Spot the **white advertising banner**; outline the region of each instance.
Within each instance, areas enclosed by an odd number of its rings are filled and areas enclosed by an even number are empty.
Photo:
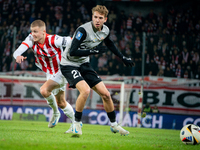
[[[200,115],[200,86],[190,86],[188,83],[194,84],[196,81],[183,81],[176,79],[176,83],[182,83],[173,85],[173,81],[171,79],[169,83],[169,81],[165,79],[162,80],[157,78],[149,78],[144,85],[143,96],[143,107],[146,103],[150,103],[151,108],[152,106],[157,105],[161,113],[187,114]],[[25,79],[19,78],[21,79],[11,79],[5,78],[0,76],[0,105],[9,105],[32,106],[48,106],[45,100],[40,93],[40,89],[41,85],[45,82],[45,78],[43,77],[38,80],[38,78],[31,78],[26,77]],[[134,77],[129,77],[125,78],[114,78],[118,80],[122,80],[126,83],[129,83],[129,87],[125,86],[125,93],[124,101],[129,102],[129,106],[132,111],[137,111],[139,97],[140,87],[141,89],[140,80],[142,78]],[[97,93],[91,91],[91,93],[86,103],[86,108],[91,109],[103,109],[103,104],[101,99]],[[115,104],[116,110],[118,109],[119,105],[120,89],[119,85],[106,84]],[[66,94],[66,100],[71,103],[74,108],[75,106],[76,99],[78,95],[78,91],[74,89],[69,89],[67,85]],[[106,77],[102,77],[102,79],[106,80]],[[127,96],[127,91],[129,91],[128,94],[130,96]],[[111,79],[109,76],[109,80]],[[155,83],[152,82],[155,81]]]

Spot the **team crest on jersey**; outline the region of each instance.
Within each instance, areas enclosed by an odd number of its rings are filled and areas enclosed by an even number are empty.
[[[97,40],[97,38],[95,38],[94,37],[93,42],[96,42]]]
[[[83,32],[82,34],[79,30],[76,35],[76,39],[79,40],[80,40],[83,35]]]
[[[48,50],[48,54],[53,55],[54,55],[54,53],[52,49],[50,48],[46,49]]]

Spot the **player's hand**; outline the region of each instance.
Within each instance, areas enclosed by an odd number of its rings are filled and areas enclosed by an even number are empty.
[[[20,63],[26,59],[27,59],[27,57],[21,56],[17,56],[16,61],[18,63]]]
[[[135,66],[134,62],[130,59],[132,58],[128,58],[124,56],[123,56],[122,60],[124,64],[128,67],[130,66],[131,67]]]

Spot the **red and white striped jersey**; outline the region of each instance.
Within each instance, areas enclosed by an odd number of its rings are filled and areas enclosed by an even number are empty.
[[[61,55],[63,51],[63,47],[65,47],[69,44],[71,44],[71,37],[63,37],[56,35],[52,35],[46,34],[45,42],[42,44],[33,41],[33,38],[31,34],[29,34],[26,38],[14,53],[15,60],[16,58],[16,57],[21,55],[23,53],[30,48],[32,48],[35,56],[35,62],[38,67],[45,72],[50,74],[54,74],[58,72],[61,59]]]

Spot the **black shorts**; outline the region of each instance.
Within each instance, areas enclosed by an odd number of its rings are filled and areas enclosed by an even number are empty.
[[[60,68],[62,73],[65,77],[67,80],[69,84],[70,89],[71,88],[75,88],[76,85],[79,81],[84,80],[85,80],[88,85],[90,86],[90,88],[94,87],[95,85],[102,81],[101,79],[94,70],[89,63],[85,63],[83,64],[79,67],[71,66],[65,65],[67,66],[60,65]]]

